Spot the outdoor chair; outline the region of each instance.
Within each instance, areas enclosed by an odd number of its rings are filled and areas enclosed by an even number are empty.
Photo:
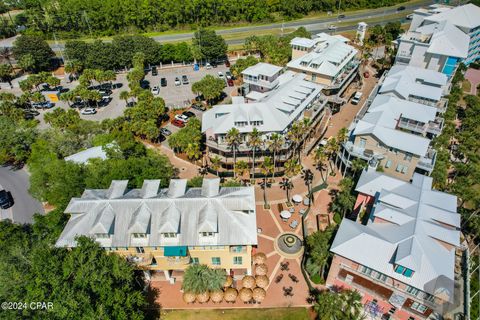
[[[297,220],[293,220],[290,224],[290,226],[293,230],[294,229],[298,226],[298,222]]]
[[[278,275],[275,279],[275,283],[279,283],[283,278],[283,274]]]

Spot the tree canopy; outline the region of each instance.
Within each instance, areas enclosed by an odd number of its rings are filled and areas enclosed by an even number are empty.
[[[220,36],[215,33],[215,31],[202,28],[194,33],[194,37],[192,42],[192,46],[199,49],[199,55],[194,58],[201,59],[206,59],[207,61],[211,61],[225,58],[227,51],[227,45],[224,39]]]
[[[211,101],[220,97],[225,86],[225,80],[215,77],[211,75],[206,75],[204,78],[197,82],[193,83],[192,87],[192,91],[197,94],[201,93],[210,104]]]
[[[16,39],[13,45],[13,53],[16,59],[20,61],[24,60],[26,56],[29,60],[29,66],[28,71],[35,71],[35,72],[48,70],[51,65],[50,60],[54,57],[54,53],[46,41],[41,37],[37,35],[22,35]]]

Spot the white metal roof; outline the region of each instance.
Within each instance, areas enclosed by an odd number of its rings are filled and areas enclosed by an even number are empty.
[[[66,161],[71,161],[79,164],[83,164],[87,163],[90,159],[99,158],[103,160],[107,160],[107,155],[102,146],[98,146],[96,147],[92,147],[69,156],[68,156],[63,159]]]
[[[457,26],[472,29],[480,26],[480,8],[471,3],[459,6],[450,9],[450,8],[444,10],[443,9],[441,13],[435,14],[425,18],[425,20],[434,21],[434,22],[447,21]]]
[[[186,180],[173,180],[168,189],[158,189],[153,193],[144,191],[159,185],[158,179],[145,181],[149,186],[138,189],[127,190],[127,181],[113,181],[110,189],[87,189],[80,198],[72,198],[65,212],[72,215],[55,245],[61,247],[76,247],[75,237],[81,235],[92,236],[99,233],[108,233],[111,237],[96,240],[104,247],[130,247],[135,240],[131,237],[133,233],[147,233],[144,246],[184,245],[190,246],[201,245],[257,245],[255,198],[253,187],[219,187],[219,179],[205,179],[202,188],[185,189]],[[214,232],[216,236],[209,239],[201,238],[200,232]],[[176,238],[165,238],[160,235],[167,232],[179,233]]]
[[[251,132],[255,126],[259,132],[283,132],[321,93],[323,86],[319,84],[312,83],[305,80],[306,75],[302,74],[297,74],[291,71],[287,71],[278,78],[279,82],[279,86],[271,91],[266,93],[255,102],[224,105],[218,105],[203,113],[202,118],[202,133],[210,129],[215,134],[226,134],[232,127],[236,127],[241,132]],[[262,121],[262,124],[256,123],[255,125],[251,124],[252,121]],[[247,124],[239,126],[235,124],[241,122],[247,122]]]
[[[260,62],[253,66],[251,66],[246,69],[241,73],[244,74],[255,76],[262,75],[270,77],[273,76],[282,70],[283,68],[281,67],[266,63]]]
[[[316,41],[311,39],[298,37],[296,37],[291,40],[290,45],[295,45],[303,47],[310,48],[314,46],[316,42]]]
[[[448,299],[453,300],[455,252],[446,248],[440,241],[458,246],[460,239],[460,216],[456,211],[456,197],[448,194],[431,190],[432,178],[415,173],[412,184],[386,176],[378,172],[364,170],[355,190],[361,192],[366,189],[370,196],[373,192],[377,193],[378,200],[374,207],[373,217],[377,217],[377,210],[382,214],[381,218],[391,223],[376,223],[371,220],[366,226],[347,219],[343,220],[332,245],[331,251],[407,284],[431,294],[447,293]],[[414,271],[412,277],[406,277],[394,272],[394,263],[407,267]],[[397,203],[393,199],[403,199],[402,208],[397,207]],[[385,212],[388,208],[393,219],[385,219]],[[388,196],[394,194],[394,198]]]
[[[427,50],[428,53],[438,54],[448,56],[463,58],[468,57],[468,52],[470,37],[452,24],[447,21],[442,21],[437,23],[424,25],[416,29],[416,32],[419,32],[423,34],[431,34],[430,44]]]

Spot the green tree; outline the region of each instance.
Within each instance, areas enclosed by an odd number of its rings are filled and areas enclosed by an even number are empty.
[[[339,184],[339,191],[335,195],[330,205],[330,212],[340,213],[344,218],[347,213],[352,211],[355,203],[355,197],[353,194],[353,188],[354,184],[352,178],[343,178]]]
[[[201,93],[209,104],[211,104],[212,100],[220,97],[222,92],[225,87],[225,81],[221,79],[215,77],[211,75],[206,75],[203,79],[197,82],[193,83],[192,88],[192,92],[197,94]]]
[[[336,231],[336,227],[330,226],[323,231],[318,231],[311,234],[307,237],[306,242],[307,265],[310,267],[306,269],[308,270],[311,277],[317,274],[323,279],[325,278],[325,271],[328,261],[330,257],[330,253],[329,249],[334,237]]]
[[[343,290],[339,292],[333,292],[328,290],[324,290],[319,293],[316,298],[316,302],[314,306],[314,309],[317,314],[317,320],[335,320],[339,319],[350,320],[361,320],[365,318],[363,307],[361,303],[361,296],[357,291],[347,290]]]
[[[194,33],[194,37],[192,41],[192,47],[198,47],[201,54],[202,58],[208,60],[206,61],[211,61],[219,59],[224,59],[226,56],[228,46],[223,38],[215,33],[215,31],[201,28]]]
[[[182,284],[182,289],[186,292],[190,292],[196,294],[205,292],[210,291],[220,290],[225,282],[226,278],[226,273],[224,269],[210,269],[207,265],[191,264],[185,271]]]
[[[31,67],[33,71],[40,71],[47,70],[51,67],[50,62],[53,57],[54,57],[54,53],[46,41],[42,37],[35,35],[21,35],[14,42],[12,51],[16,59],[20,61],[25,58],[24,57],[29,55],[33,60],[33,63]]]
[[[193,147],[194,150],[197,155],[200,151],[200,145],[202,137],[200,120],[196,118],[191,118],[187,123],[185,127],[174,133],[168,137],[168,141],[169,145],[173,148],[175,152],[186,152],[189,148],[191,152]]]
[[[277,153],[281,150],[285,142],[284,138],[279,134],[278,133],[274,133],[270,136],[270,140],[268,142],[268,146],[269,150],[273,153],[273,165],[272,180],[274,177],[276,166],[276,157]]]
[[[263,161],[260,166],[261,172],[263,175],[263,181],[262,185],[264,202],[264,207],[268,206],[266,190],[269,186],[267,182],[267,178],[273,171],[273,165],[272,158],[267,156],[265,157],[264,157]]]
[[[7,64],[0,64],[0,80],[8,82],[11,87],[13,88],[13,87],[11,82],[13,69],[11,65]]]
[[[241,136],[239,131],[237,128],[233,127],[227,132],[226,137],[226,141],[231,148],[232,148],[233,154],[233,164],[234,180],[236,176],[236,152],[239,145],[241,141]]]
[[[217,155],[213,156],[215,157],[210,158],[210,167],[214,170],[216,171],[217,176],[219,176],[219,170],[221,167],[221,158]]]
[[[260,61],[253,56],[248,56],[245,58],[241,58],[236,61],[235,64],[231,65],[230,70],[232,74],[236,77],[240,77],[242,72],[249,67],[255,65]]]
[[[35,69],[36,63],[34,58],[33,55],[28,53],[29,54],[25,54],[20,58],[18,60],[18,64],[23,70],[27,72],[34,71]]]
[[[261,135],[257,128],[253,128],[252,132],[248,134],[248,136],[247,145],[251,148],[252,152],[252,178],[255,179],[255,157],[257,148],[261,146],[263,143],[263,139],[262,141]]]

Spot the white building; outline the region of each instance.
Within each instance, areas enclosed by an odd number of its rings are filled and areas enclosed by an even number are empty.
[[[292,59],[287,65],[287,69],[300,73],[306,74],[306,80],[324,85],[326,90],[330,90],[334,93],[341,93],[348,85],[357,73],[359,62],[356,57],[358,52],[354,47],[347,44],[348,39],[338,35],[334,36],[324,33],[320,33],[312,39],[300,38],[297,37],[291,40],[292,54]]]

